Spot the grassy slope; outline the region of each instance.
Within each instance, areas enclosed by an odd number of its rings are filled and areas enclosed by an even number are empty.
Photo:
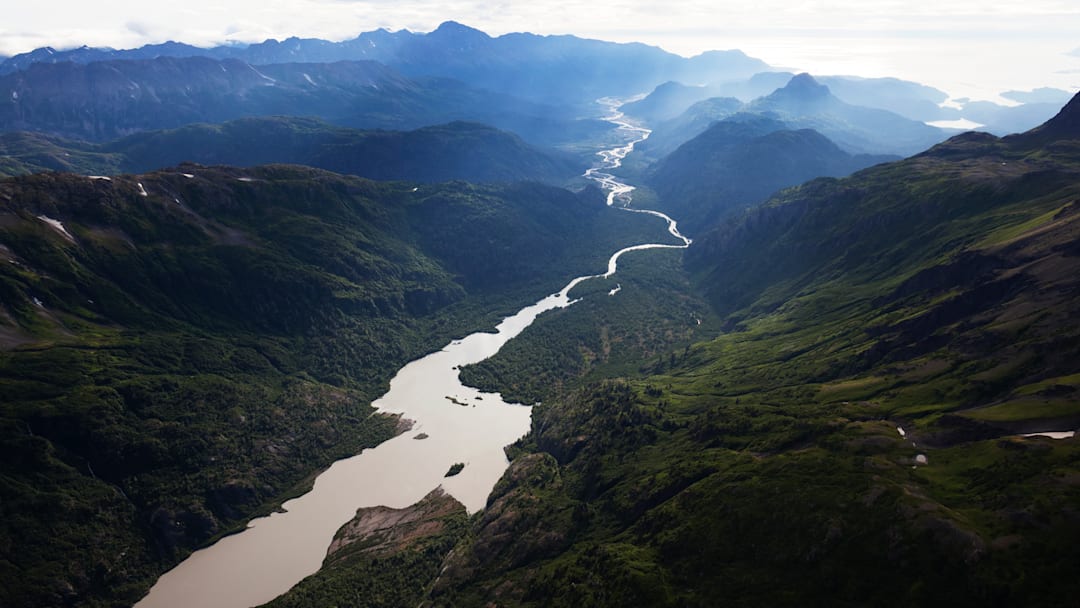
[[[278,503],[318,468],[392,434],[396,420],[371,415],[370,403],[400,364],[559,287],[571,276],[602,267],[611,250],[627,236],[662,233],[663,223],[608,210],[600,197],[529,184],[478,187],[460,183],[431,186],[379,183],[298,167],[275,166],[246,170],[192,167],[104,181],[63,174],[44,174],[0,182],[0,289],[2,293],[0,376],[4,391],[0,428],[2,513],[0,572],[4,605],[107,605],[134,601],[158,573],[199,545]],[[61,220],[71,240],[38,216]]]
[[[1016,432],[1075,428],[1080,418],[1077,395],[1078,327],[1075,316],[1080,152],[1073,141],[965,136],[913,159],[868,170],[845,180],[821,180],[796,189],[695,244],[687,263],[726,330],[715,338],[658,357],[625,380],[586,386],[535,408],[532,435],[519,446],[518,483],[507,477],[497,516],[486,517],[452,556],[430,599],[434,605],[698,606],[821,605],[1059,605],[1080,590],[1068,568],[1079,561],[1080,441],[1017,437]],[[620,332],[645,335],[639,322],[628,320]],[[544,351],[524,333],[517,349]],[[565,315],[588,318],[589,310],[570,308]],[[573,386],[576,368],[561,377]],[[613,311],[617,298],[600,301]]]
[[[84,174],[97,174],[108,175],[120,172],[122,163],[126,160],[120,154],[112,154],[101,151],[98,145],[36,133],[24,132],[5,132],[0,135],[0,177],[5,177],[47,171],[66,171]]]

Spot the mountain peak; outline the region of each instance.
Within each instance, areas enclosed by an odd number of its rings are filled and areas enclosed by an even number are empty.
[[[819,83],[810,74],[802,73],[792,77],[785,86],[777,89],[767,96],[754,102],[763,108],[798,114],[813,114],[823,109],[836,101],[828,87]]]
[[[489,39],[490,37],[486,33],[454,21],[445,21],[435,30],[428,35],[437,35],[441,37],[448,37],[470,39]]]
[[[805,98],[820,98],[830,96],[830,90],[826,85],[822,85],[808,73],[801,73],[792,77],[786,86],[781,89]]]

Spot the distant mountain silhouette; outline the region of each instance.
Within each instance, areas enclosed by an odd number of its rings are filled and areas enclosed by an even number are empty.
[[[893,78],[865,78],[850,76],[816,76],[815,81],[829,87],[829,91],[840,100],[853,105],[884,109],[916,121],[952,120],[961,118],[961,112],[955,108],[940,106],[949,97],[945,92],[922,84]],[[623,107],[627,113],[636,117],[655,122],[671,119],[697,102],[712,97],[734,97],[746,102],[765,96],[788,84],[795,74],[788,72],[762,72],[743,80],[692,86],[671,82],[660,85],[648,97]]]
[[[161,57],[150,60],[110,61],[85,64],[65,63],[31,65],[27,70],[0,77],[0,98],[12,100],[0,106],[0,129],[36,131],[96,141],[110,140],[140,131],[173,128],[197,122],[221,122],[248,116],[288,115],[313,116],[349,127],[407,129],[459,120],[477,121],[512,130],[528,140],[545,145],[584,139],[594,132],[610,129],[610,125],[597,121],[577,121],[568,111],[470,87],[448,79],[409,78],[375,61],[254,65],[236,59],[182,58]]]
[[[672,81],[668,81],[658,86],[647,96],[639,100],[625,104],[620,107],[621,111],[630,116],[644,120],[652,124],[675,118],[695,103],[712,96],[708,87],[702,86],[691,86]]]
[[[44,47],[0,62],[0,74],[11,74],[37,63],[82,62],[200,56],[218,59],[236,59],[255,65],[370,60],[381,62],[408,76],[432,76],[454,78],[482,88],[549,103],[590,104],[601,95],[631,95],[646,91],[671,78],[695,83],[744,78],[768,68],[765,63],[737,51],[711,51],[688,59],[641,43],[615,43],[568,36],[542,36],[526,33],[513,33],[493,38],[479,30],[449,20],[428,34],[399,31],[375,30],[341,42],[294,38],[282,41],[272,40],[246,46],[225,46],[203,49],[175,43],[147,46],[130,50],[80,48],[66,52]]]
[[[771,112],[794,127],[815,129],[849,151],[866,153],[910,155],[919,152],[944,139],[946,135],[942,130],[903,117],[889,111],[847,104],[834,96],[827,86],[821,84],[808,74],[799,74],[792,78],[786,86],[747,105],[746,112]]]
[[[1020,103],[1053,103],[1059,105],[1067,103],[1074,95],[1066,90],[1048,87],[1041,87],[1028,91],[1021,91],[1013,90],[1000,93],[1001,97]]]
[[[837,98],[827,86],[808,74],[800,74],[788,78],[785,85],[746,104],[733,97],[708,98],[695,103],[677,117],[652,124],[653,132],[649,139],[638,146],[628,159],[628,168],[644,162],[655,161],[675,151],[678,146],[701,134],[713,123],[739,113],[760,115],[781,121],[792,129],[812,129],[822,134],[851,154],[910,155],[921,151],[946,138],[946,132],[918,121],[908,119],[884,109],[852,105]],[[724,86],[700,88],[669,84],[632,106],[628,111],[641,118],[661,115],[691,97],[704,91],[721,90]],[[880,83],[869,81],[854,87],[919,87],[911,83]],[[769,82],[777,77],[777,72],[757,75],[758,82]]]
[[[938,89],[917,83],[893,78],[865,78],[849,76],[822,76],[815,77],[818,82],[827,86],[832,94],[842,101],[853,105],[884,109],[909,119],[922,122],[929,121],[958,119],[962,114],[954,108],[945,108],[940,105],[948,99],[948,94]]]
[[[993,102],[981,101],[968,101],[963,104],[962,115],[966,118],[982,125],[979,129],[1000,136],[1025,132],[1041,125],[1057,113],[1062,104],[1050,102],[1034,102],[1016,106],[1004,106]]]
[[[642,158],[655,161],[675,151],[679,146],[704,132],[713,123],[736,114],[745,105],[734,97],[714,97],[697,102],[677,117],[655,125],[653,132],[648,139],[637,146],[630,157],[635,159]]]

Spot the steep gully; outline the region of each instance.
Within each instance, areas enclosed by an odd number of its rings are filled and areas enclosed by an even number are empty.
[[[373,404],[381,412],[399,414],[413,422],[411,431],[336,463],[317,477],[310,492],[283,504],[283,511],[251,522],[246,530],[197,552],[161,577],[137,608],[192,606],[242,608],[262,604],[280,595],[319,568],[336,531],[353,516],[357,508],[381,505],[399,509],[416,503],[439,484],[472,512],[483,508],[488,494],[508,465],[503,448],[529,431],[530,408],[504,402],[498,393],[488,394],[460,384],[458,368],[487,359],[532,323],[541,312],[573,305],[568,293],[583,281],[614,275],[621,255],[647,249],[688,247],[692,241],[678,232],[676,221],[661,212],[628,208],[633,188],[609,173],[651,132],[625,121],[617,100],[605,99],[599,101],[610,111],[607,119],[629,136],[626,144],[599,153],[600,162],[583,175],[608,191],[607,204],[627,211],[653,215],[666,220],[669,233],[682,244],[642,244],[629,246],[612,255],[605,273],[575,278],[561,290],[503,320],[493,333],[478,332],[450,343],[446,348],[405,365],[390,382],[390,390]],[[444,477],[451,464],[466,463],[464,470],[454,477]]]

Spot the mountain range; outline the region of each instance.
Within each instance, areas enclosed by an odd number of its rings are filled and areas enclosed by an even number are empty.
[[[1040,124],[1054,115],[1071,96],[1068,91],[1046,88],[1030,92],[1013,91],[1003,93],[1002,98],[1021,105],[1003,105],[997,102],[950,98],[945,92],[925,85],[893,78],[860,78],[849,76],[819,76],[813,80],[827,87],[837,101],[848,105],[887,111],[912,121],[926,123],[949,122],[964,119],[978,125],[977,129],[1000,135],[1023,132]],[[628,114],[647,121],[651,125],[659,125],[689,111],[697,103],[717,98],[736,98],[745,103],[766,96],[789,83],[797,74],[789,72],[770,71],[756,74],[748,79],[716,84],[691,86],[672,81],[661,85],[644,98],[625,107]]]
[[[883,109],[920,122],[960,118],[959,110],[941,107],[949,96],[944,92],[925,85],[893,78],[862,78],[839,76],[818,76],[814,79],[828,87],[839,100],[852,105]],[[714,97],[734,97],[745,103],[765,96],[786,85],[797,74],[783,71],[766,71],[755,74],[748,79],[705,85],[692,86],[673,81],[660,85],[645,98],[625,107],[627,113],[655,123],[673,118],[690,108],[695,103]],[[1067,100],[1053,99],[1053,92],[1047,91],[1048,98],[1022,98],[1029,102],[1056,101],[1060,104]]]
[[[219,60],[236,60],[253,65],[376,61],[410,77],[434,76],[459,80],[472,86],[545,103],[587,105],[602,96],[629,96],[673,77],[693,82],[749,76],[768,67],[765,63],[737,51],[712,51],[687,59],[644,44],[620,44],[568,36],[540,36],[523,32],[493,38],[478,30],[449,20],[428,34],[399,31],[376,30],[339,43],[313,39],[272,40],[247,46],[223,46],[207,49],[172,42],[123,51],[84,47],[64,52],[45,47],[0,62],[0,74],[10,74],[38,64],[70,63],[85,64],[103,61],[203,57]]]
[[[946,134],[917,123],[966,117],[1001,135],[1038,125],[1054,112],[1064,91],[1015,92],[1022,105],[1012,107],[960,99],[962,109],[942,105],[948,95],[930,87],[890,78],[819,77],[832,95],[820,94],[814,115],[791,116],[790,100],[760,101],[800,79],[735,51],[711,52],[687,59],[645,45],[611,43],[568,36],[507,35],[496,37],[454,22],[447,22],[428,34],[376,30],[342,42],[294,38],[203,49],[172,42],[129,50],[80,48],[62,52],[46,48],[8,58],[0,68],[0,98],[12,100],[0,108],[0,129],[31,131],[102,142],[145,130],[170,129],[197,122],[218,123],[243,117],[281,115],[317,117],[340,126],[405,130],[454,121],[479,122],[514,132],[534,145],[568,147],[610,138],[607,124],[596,120],[595,100],[605,95],[627,97],[659,87],[653,96],[627,106],[627,114],[646,119],[657,131],[655,161],[702,131],[733,98],[758,106],[755,111],[778,111],[793,126],[818,130],[852,153],[909,155],[945,138]],[[814,96],[814,87],[804,86],[800,96]],[[679,82],[703,82],[712,84],[688,86]]]
[[[509,129],[540,145],[564,142],[607,127],[603,122],[578,120],[565,111],[469,87],[457,81],[433,78],[409,79],[382,65],[369,61],[310,64],[280,64],[255,66],[233,59],[218,60],[196,57],[89,63],[32,64],[27,70],[0,77],[0,96],[11,101],[0,107],[0,129],[35,131],[93,141],[108,140],[145,130],[175,128],[195,122],[221,122],[243,117],[276,115],[315,116],[348,127],[408,129],[458,120],[474,120]]]
[[[883,109],[847,104],[832,94],[830,89],[808,74],[799,74],[788,79],[784,85],[765,95],[746,103],[731,97],[715,97],[696,102],[674,117],[654,124],[654,134],[635,152],[648,159],[656,160],[672,152],[679,145],[703,132],[712,123],[740,112],[765,116],[782,121],[794,128],[813,129],[828,137],[849,152],[856,153],[910,155],[944,139],[948,135],[942,130]],[[660,93],[662,99],[686,90],[677,86]],[[657,116],[669,116],[675,109],[670,108]],[[640,105],[627,111],[639,111]],[[651,96],[637,103],[649,102]]]

